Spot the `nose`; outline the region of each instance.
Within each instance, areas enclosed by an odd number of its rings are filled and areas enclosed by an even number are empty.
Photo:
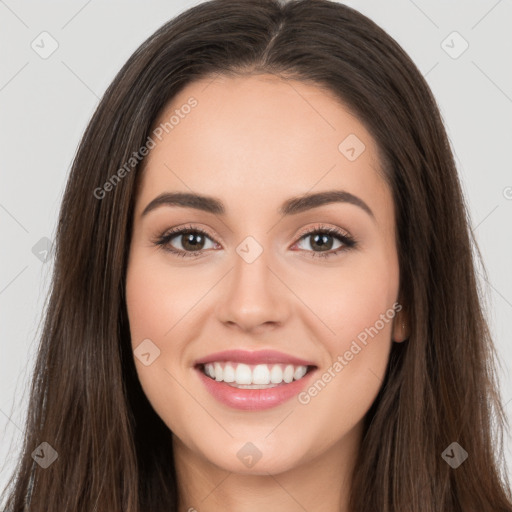
[[[217,309],[217,316],[220,321],[231,327],[235,327],[248,332],[262,331],[284,324],[290,314],[290,296],[293,296],[284,283],[278,272],[269,266],[270,262],[265,249],[254,261],[246,260],[237,253],[234,258],[234,267],[226,277],[227,281],[223,286],[220,300]]]

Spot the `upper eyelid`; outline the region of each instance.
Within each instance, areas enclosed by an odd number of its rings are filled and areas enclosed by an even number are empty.
[[[312,227],[305,228],[299,231],[297,235],[300,239],[306,235],[310,235],[313,233],[325,231],[332,231],[331,233],[334,237],[336,234],[345,236],[348,238],[353,238],[347,231],[342,228],[321,224],[320,225]]]

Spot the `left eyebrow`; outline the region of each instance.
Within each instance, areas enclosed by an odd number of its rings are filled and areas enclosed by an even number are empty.
[[[361,198],[343,190],[331,190],[322,192],[293,197],[285,201],[278,210],[278,213],[283,216],[287,216],[294,215],[315,208],[325,205],[335,203],[347,203],[357,206],[365,211],[375,221],[375,215],[368,205]],[[177,192],[165,192],[156,197],[146,206],[141,215],[144,216],[151,211],[161,206],[175,206],[196,209],[217,215],[225,216],[226,209],[222,201],[214,197],[201,195],[193,193]]]
[[[357,206],[362,209],[375,220],[375,215],[371,209],[361,198],[343,190],[331,190],[317,193],[294,197],[285,201],[279,210],[279,213],[284,216],[297,214],[310,209],[338,202],[351,204]]]

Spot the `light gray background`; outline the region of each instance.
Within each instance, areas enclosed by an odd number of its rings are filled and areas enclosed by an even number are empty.
[[[0,0],[0,147],[1,151],[0,224],[1,235],[0,270],[1,345],[0,370],[0,484],[3,488],[18,456],[26,407],[28,385],[38,341],[39,325],[51,274],[52,258],[44,264],[31,250],[43,238],[54,239],[58,211],[71,162],[84,129],[108,84],[135,49],[160,26],[179,12],[200,2],[180,0],[54,2]],[[439,104],[452,145],[471,214],[471,224],[478,240],[489,276],[488,282],[479,277],[488,294],[487,312],[502,366],[500,373],[501,391],[508,418],[512,420],[512,352],[510,319],[512,315],[512,170],[510,154],[512,139],[511,115],[512,111],[512,3],[506,0],[464,1],[401,0],[391,1],[368,0],[346,2],[374,20],[402,45],[427,79]],[[42,59],[30,46],[46,30],[58,43],[58,48],[48,59]],[[458,58],[452,58],[443,47],[453,53],[461,49],[462,41],[449,35],[456,30],[470,45]],[[512,467],[512,441],[509,433],[505,446],[508,465]]]

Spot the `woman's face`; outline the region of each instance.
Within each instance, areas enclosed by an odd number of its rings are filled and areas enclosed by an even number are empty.
[[[162,114],[153,133],[136,204],[126,284],[127,304],[135,362],[140,382],[153,408],[174,434],[174,443],[193,458],[233,472],[258,474],[277,473],[302,465],[328,453],[356,449],[362,429],[362,421],[381,387],[393,338],[401,338],[398,301],[399,271],[395,240],[395,221],[391,191],[378,173],[377,145],[363,126],[327,91],[298,81],[286,82],[268,74],[235,78],[219,77],[189,84]],[[196,194],[209,199],[172,201],[170,196],[151,203],[162,194]],[[345,191],[325,202],[316,194]],[[163,236],[176,228],[187,228],[191,233]]]

